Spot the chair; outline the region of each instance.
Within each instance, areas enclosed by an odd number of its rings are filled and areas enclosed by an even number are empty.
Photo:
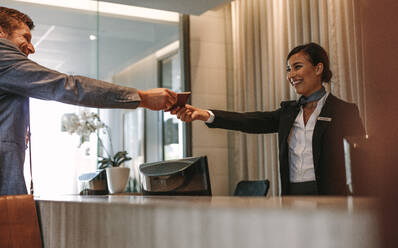
[[[243,180],[238,183],[236,187],[234,192],[234,196],[266,196],[269,188],[269,184],[270,184],[269,180],[261,180],[251,181]]]
[[[3,196],[0,196],[0,247],[20,247],[39,248],[43,247],[42,242],[38,217],[35,202],[32,195],[7,195]]]

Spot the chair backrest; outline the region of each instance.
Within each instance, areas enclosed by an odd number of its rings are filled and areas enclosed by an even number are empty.
[[[237,185],[234,192],[234,196],[266,196],[269,188],[269,184],[270,184],[269,180],[261,180],[251,181],[243,180],[245,181],[240,181]]]
[[[35,202],[32,195],[11,195],[9,196],[0,196],[0,247],[17,247],[42,248],[42,242],[38,218],[36,210]]]

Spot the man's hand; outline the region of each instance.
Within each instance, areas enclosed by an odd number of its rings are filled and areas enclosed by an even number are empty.
[[[170,109],[177,101],[177,94],[174,92],[168,89],[164,88],[155,88],[150,90],[142,91],[138,90],[139,96],[140,94],[141,101],[139,105],[139,107],[147,108],[151,110],[163,110]]]
[[[185,122],[190,122],[196,120],[198,120],[207,121],[210,117],[209,111],[197,108],[196,108],[186,103],[185,107],[181,108],[182,107],[177,107],[171,110],[171,114],[175,115],[176,114],[178,119],[180,119]]]

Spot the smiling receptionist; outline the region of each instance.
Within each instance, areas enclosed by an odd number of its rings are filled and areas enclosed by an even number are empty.
[[[344,158],[343,137],[352,136],[361,136],[365,134],[357,106],[346,102],[325,91],[322,82],[329,83],[332,77],[329,65],[329,59],[325,50],[317,44],[311,43],[296,47],[287,55],[287,78],[289,82],[301,96],[298,101],[282,101],[278,110],[267,112],[251,112],[241,113],[216,110],[206,110],[187,105],[183,108],[172,109],[172,114],[176,114],[179,119],[188,122],[196,120],[205,121],[208,127],[242,131],[248,133],[278,133],[279,147],[279,166],[282,191],[282,195],[347,195]]]

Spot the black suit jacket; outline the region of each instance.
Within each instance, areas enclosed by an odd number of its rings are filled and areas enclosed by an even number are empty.
[[[315,125],[312,141],[314,165],[316,179],[319,195],[346,195],[346,182],[343,141],[343,137],[354,136],[363,136],[365,133],[359,114],[358,107],[354,104],[345,102],[329,94],[319,116],[324,117],[331,118],[331,121],[321,120],[318,119]],[[267,112],[254,112],[240,113],[214,110],[210,110],[216,115],[213,123],[207,125],[211,128],[219,128],[242,131],[249,133],[278,133],[280,171],[282,191],[282,195],[289,195],[289,181],[288,139],[293,124],[300,110],[295,101],[286,101],[281,103],[281,107],[275,111]]]

